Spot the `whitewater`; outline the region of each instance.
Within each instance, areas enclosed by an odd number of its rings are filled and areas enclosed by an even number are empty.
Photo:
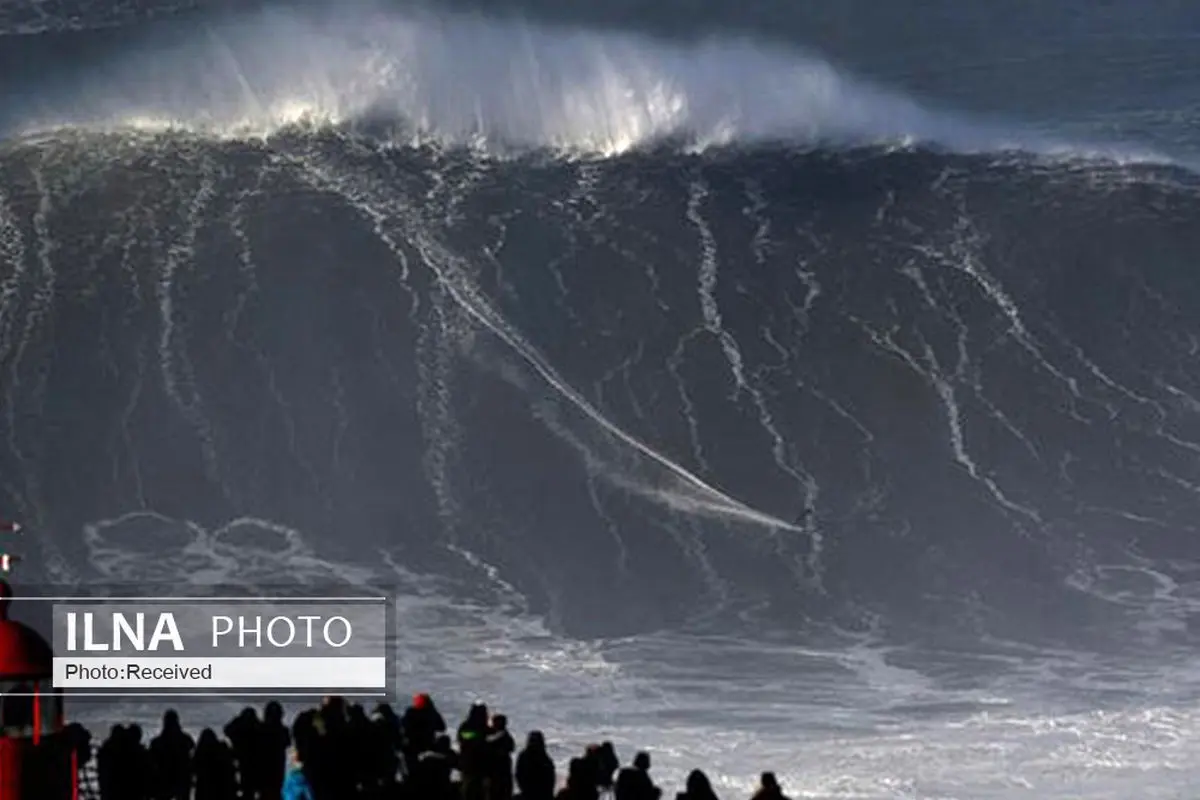
[[[995,43],[1045,35],[1019,70],[1073,49],[1131,47],[1094,62],[1099,73],[1135,62],[1166,85],[1155,121],[1129,94],[1080,113],[1069,99],[985,104],[992,73],[940,42],[965,11],[914,10],[945,67],[924,66],[890,12],[846,6],[855,26],[806,8],[775,25],[716,5],[694,9],[688,35],[667,38],[585,7],[488,15],[382,4],[280,5],[233,12],[219,4],[0,5],[0,504],[34,531],[26,582],[136,586],[184,593],[278,585],[383,589],[397,596],[398,697],[431,690],[451,716],[477,696],[505,710],[519,732],[541,726],[562,766],[587,741],[613,739],[623,759],[646,747],[667,792],[702,765],[723,797],[749,794],[761,769],[774,769],[793,798],[1182,797],[1198,781],[1193,622],[1200,596],[1195,514],[1200,488],[1200,286],[1191,267],[1200,242],[1200,187],[1186,91],[1188,55],[1170,58],[1171,30],[1187,41],[1189,21],[1143,9],[1145,33],[1125,37],[1124,3],[1064,25],[995,26]],[[184,708],[194,725],[222,721],[241,704]],[[1031,97],[1074,74],[1066,68],[1024,83]],[[127,704],[119,712],[154,724],[160,708]],[[113,709],[80,705],[84,721],[109,722]]]
[[[314,126],[356,124],[399,146],[423,143],[480,148],[500,154],[544,148],[570,156],[603,157],[672,140],[691,147],[768,142],[907,145],[918,141],[966,152],[1017,150],[1082,157],[1165,158],[1153,152],[1070,143],[925,108],[904,96],[848,77],[820,57],[743,38],[711,37],[689,44],[665,44],[637,34],[550,28],[474,16],[412,11],[407,14],[357,4],[308,13],[271,8],[176,31],[169,29],[115,57],[102,70],[62,87],[38,77],[28,100],[5,104],[8,136],[37,136],[59,130],[187,131],[219,139],[262,138],[299,123]]]

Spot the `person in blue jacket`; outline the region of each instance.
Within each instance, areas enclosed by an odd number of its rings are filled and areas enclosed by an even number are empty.
[[[309,781],[303,770],[303,766],[300,760],[298,752],[294,747],[289,750],[289,768],[284,780],[282,791],[282,800],[315,800]]]

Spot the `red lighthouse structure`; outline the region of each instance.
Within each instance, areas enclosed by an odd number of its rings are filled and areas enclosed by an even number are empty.
[[[9,609],[14,593],[6,580],[0,580],[0,800],[78,800],[77,754],[64,725],[64,707],[62,691],[52,687],[53,650],[43,637],[30,627],[9,618]]]

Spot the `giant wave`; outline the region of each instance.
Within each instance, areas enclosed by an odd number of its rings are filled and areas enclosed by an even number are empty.
[[[729,630],[886,626],[931,635],[1182,637],[1189,631],[1200,391],[1189,368],[1200,341],[1194,318],[1197,193],[1195,175],[1136,149],[1074,146],[937,111],[852,78],[814,56],[719,39],[691,45],[466,18],[355,10],[332,17],[280,10],[114,37],[93,63],[9,83],[0,150],[0,386],[5,400],[0,468],[8,503],[45,529],[43,565],[60,579],[261,580],[276,571],[384,563],[486,586],[568,631],[587,635],[675,627]]]

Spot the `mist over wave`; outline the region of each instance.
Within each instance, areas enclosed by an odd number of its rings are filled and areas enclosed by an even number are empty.
[[[812,145],[906,144],[920,142],[962,151],[1020,148],[1038,152],[1162,158],[1135,148],[1087,147],[928,109],[905,96],[857,79],[815,55],[744,39],[709,38],[696,43],[670,43],[638,35],[540,26],[473,16],[394,11],[354,4],[325,11],[282,8],[222,16],[206,21],[143,26],[140,33],[120,34],[104,52],[90,54],[90,62],[59,67],[53,77],[6,78],[16,99],[0,110],[8,136],[42,133],[61,127],[158,131],[175,128],[220,138],[268,135],[290,125],[353,125],[398,142],[426,141],[504,149],[550,148],[578,154],[608,155],[668,140],[693,146],[781,141]]]

